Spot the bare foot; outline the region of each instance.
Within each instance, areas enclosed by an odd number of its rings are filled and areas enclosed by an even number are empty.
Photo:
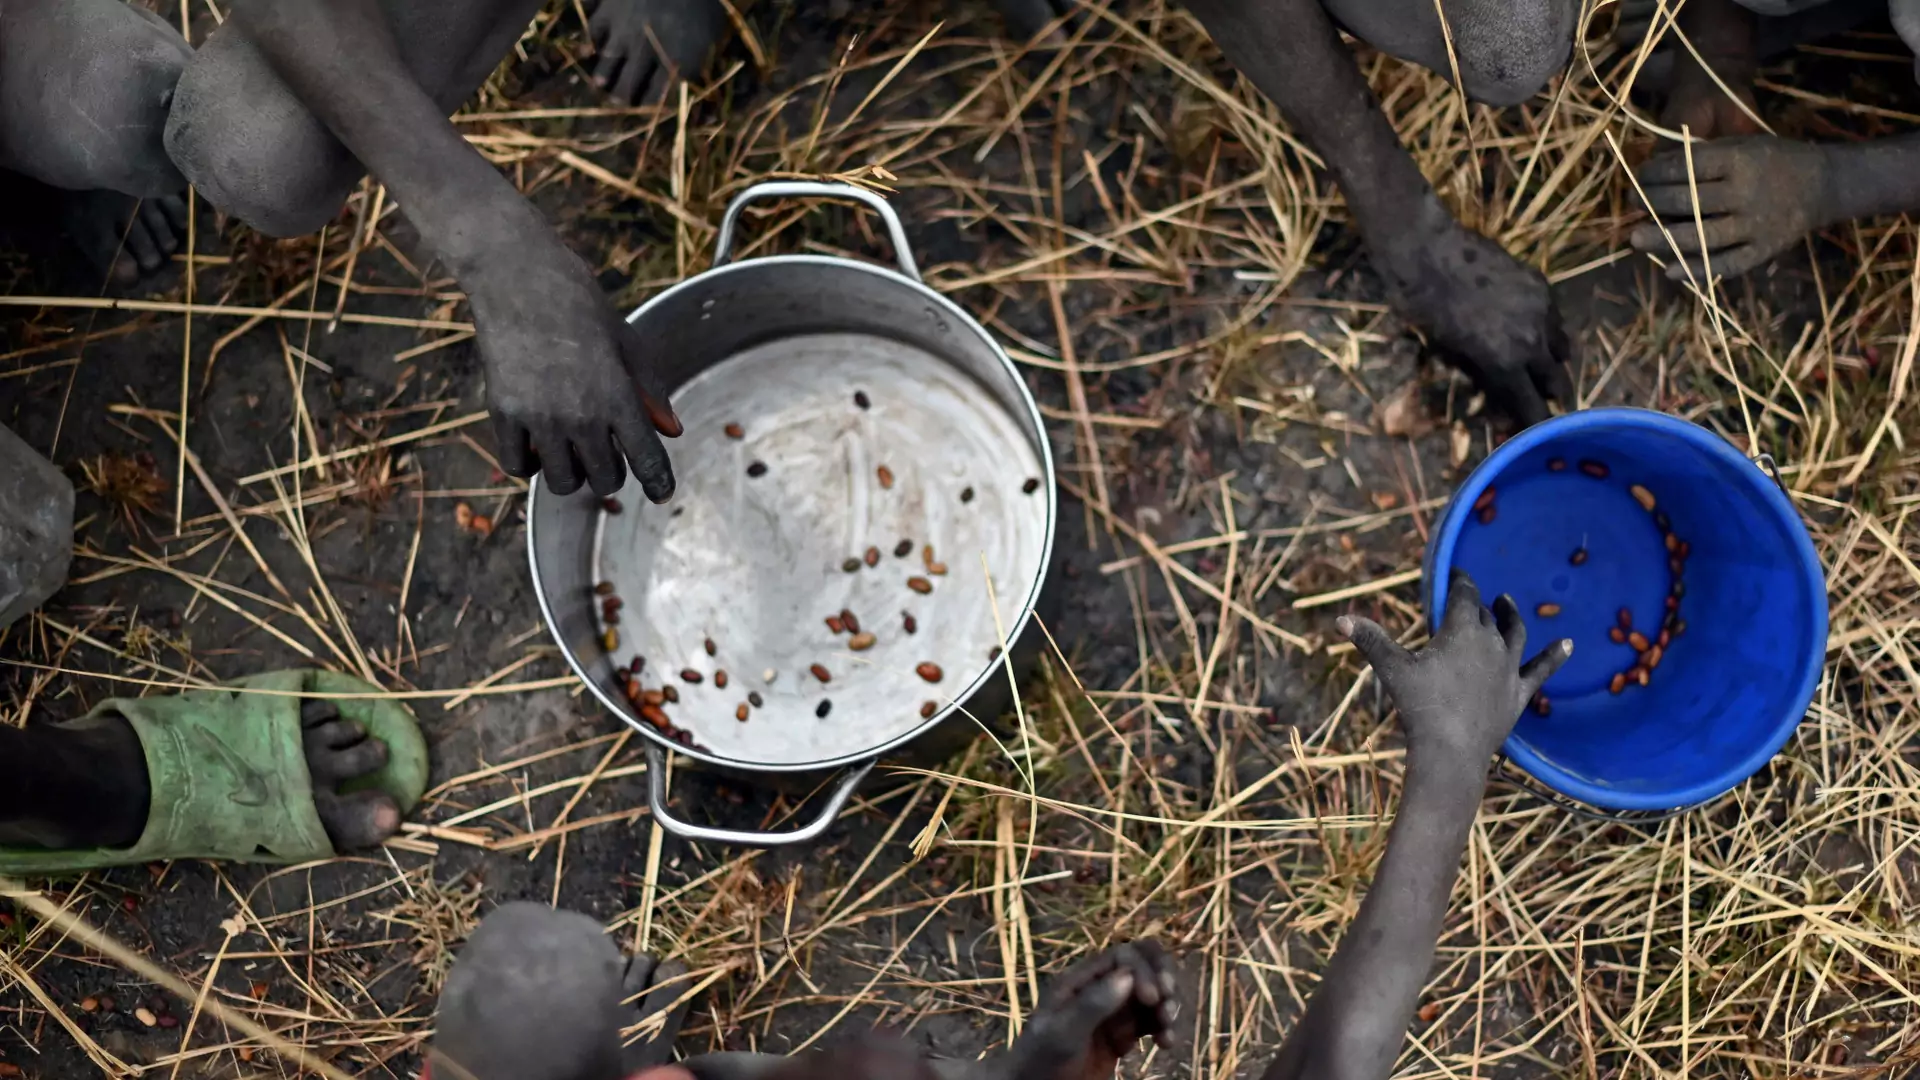
[[[175,85],[193,51],[163,19],[125,0],[10,0],[0,7],[0,165],[67,190],[107,189],[137,196],[163,196],[183,191],[187,184],[164,151],[162,136]]]
[[[1144,1039],[1151,1038],[1164,1047],[1169,1044],[1178,1008],[1178,988],[1169,957],[1156,941],[1144,940],[1113,947],[1071,968],[1050,985],[1047,997],[1007,1054],[1004,1073],[1013,1080],[1112,1080],[1118,1063]]]
[[[182,245],[187,223],[186,201],[178,195],[141,199],[108,190],[63,193],[60,205],[63,232],[86,262],[107,281],[127,286],[160,269]]]
[[[1697,138],[1712,139],[1757,134],[1764,130],[1758,122],[1753,85],[1756,63],[1752,56],[1706,56],[1720,83],[1688,53],[1677,53],[1675,60],[1666,103],[1661,113],[1661,125],[1675,131],[1685,130]]]
[[[676,79],[699,73],[726,26],[726,14],[718,0],[586,0],[590,28],[598,59],[591,75],[596,83],[622,103],[660,100]]]
[[[1826,155],[1820,146],[1761,135],[1697,144],[1693,149],[1693,175],[1690,183],[1686,158],[1677,150],[1664,153],[1643,164],[1638,177],[1651,209],[1666,225],[1648,223],[1635,228],[1630,241],[1637,250],[1669,259],[1666,275],[1673,280],[1704,279],[1709,263],[1715,276],[1737,276],[1756,268],[1826,222],[1826,208],[1832,205]],[[1696,192],[1704,235],[1694,222]]]

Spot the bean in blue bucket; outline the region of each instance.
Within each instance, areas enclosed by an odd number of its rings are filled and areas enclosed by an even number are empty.
[[[1717,435],[1692,423],[1645,409],[1609,408],[1584,411],[1537,424],[1498,448],[1457,490],[1429,539],[1424,570],[1427,609],[1435,623],[1444,610],[1449,569],[1468,571],[1486,596],[1513,595],[1527,626],[1530,652],[1561,636],[1575,640],[1575,653],[1544,687],[1551,711],[1524,714],[1503,747],[1510,760],[1554,792],[1611,811],[1671,810],[1699,805],[1732,789],[1761,769],[1791,737],[1812,698],[1822,669],[1829,620],[1824,574],[1804,524],[1775,479]],[[1677,612],[1686,629],[1671,639],[1645,688],[1632,681],[1616,694],[1610,684],[1639,661],[1634,648],[1609,637],[1625,608],[1634,629],[1653,642],[1666,624],[1675,577],[1663,523],[1689,546]],[[1650,511],[1635,496],[1636,484],[1656,502]]]

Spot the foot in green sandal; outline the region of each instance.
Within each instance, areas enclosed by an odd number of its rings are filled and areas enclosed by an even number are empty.
[[[304,861],[377,845],[393,834],[426,785],[426,748],[411,713],[360,680],[320,671],[286,671],[251,677],[225,689],[188,692],[179,696],[110,700],[79,721],[14,728],[0,724],[0,873],[49,874],[172,858],[208,858],[279,862]]]

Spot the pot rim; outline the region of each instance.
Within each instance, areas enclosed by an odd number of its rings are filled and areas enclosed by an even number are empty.
[[[875,747],[829,759],[800,763],[748,762],[684,746],[629,715],[626,704],[605,694],[572,648],[557,631],[558,622],[540,570],[536,539],[537,506],[543,498],[565,498],[546,491],[539,475],[530,482],[526,512],[527,556],[533,587],[544,622],[566,662],[592,696],[635,731],[672,753],[723,768],[742,772],[797,773],[834,770],[877,760],[919,738],[964,710],[1011,657],[1011,649],[1032,622],[1041,593],[1052,571],[1058,514],[1058,483],[1044,418],[1016,364],[1001,345],[969,312],[916,278],[884,266],[845,257],[810,254],[779,254],[726,263],[687,277],[647,300],[625,317],[629,326],[636,325],[652,310],[707,279],[763,267],[772,269],[818,267],[861,270],[892,284],[913,289],[986,345],[1016,386],[1024,413],[1016,413],[1036,435],[1047,499],[1042,557],[1037,571],[1028,582],[1017,616],[1006,628],[1003,656],[980,669],[959,693],[921,723]]]

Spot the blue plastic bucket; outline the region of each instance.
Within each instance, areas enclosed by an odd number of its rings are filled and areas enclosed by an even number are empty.
[[[1801,519],[1775,479],[1716,434],[1686,421],[1642,409],[1608,408],[1578,412],[1533,426],[1498,448],[1457,490],[1430,538],[1423,565],[1427,610],[1436,625],[1444,609],[1450,568],[1467,570],[1489,600],[1503,592],[1515,598],[1527,625],[1530,652],[1561,636],[1575,640],[1575,653],[1544,687],[1551,712],[1526,711],[1503,746],[1508,759],[1552,792],[1590,807],[1617,812],[1671,811],[1696,806],[1729,791],[1761,769],[1791,737],[1814,694],[1824,659],[1829,616],[1823,570]],[[1624,607],[1636,631],[1655,644],[1663,627],[1670,637],[1645,687],[1630,674],[1625,689],[1613,693],[1614,676],[1636,667],[1643,655],[1610,637]],[[1677,540],[1687,542],[1679,579],[1685,586],[1670,610]],[[1642,508],[1634,484],[1654,496],[1655,511]],[[1543,616],[1541,604],[1559,605],[1557,613]]]

